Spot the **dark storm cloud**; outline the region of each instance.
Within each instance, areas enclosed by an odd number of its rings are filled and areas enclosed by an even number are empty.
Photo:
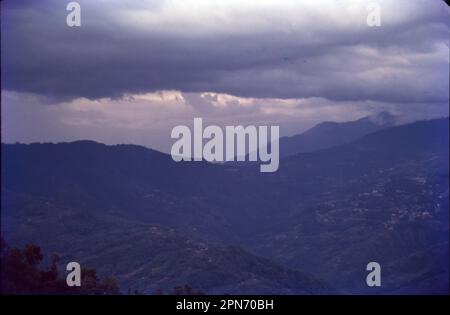
[[[382,27],[368,27],[366,23],[366,2],[345,10],[328,1],[319,1],[303,4],[293,1],[283,2],[284,6],[267,3],[261,8],[255,3],[239,9],[239,3],[231,1],[214,6],[214,1],[182,2],[188,5],[169,6],[163,1],[78,1],[82,9],[82,27],[66,27],[66,1],[27,1],[7,0],[2,2],[2,89],[40,94],[59,100],[65,100],[81,97],[93,99],[105,97],[117,98],[129,93],[143,93],[160,90],[179,90],[185,92],[217,92],[249,97],[268,98],[292,98],[321,97],[337,101],[369,100],[400,103],[421,102],[445,102],[448,98],[448,14],[445,4],[438,1],[399,1],[394,4],[381,0]],[[341,6],[351,6],[352,2],[338,1]]]

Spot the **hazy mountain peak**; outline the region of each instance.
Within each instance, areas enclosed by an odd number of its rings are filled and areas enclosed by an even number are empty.
[[[392,126],[396,125],[398,121],[398,116],[394,115],[387,111],[382,111],[366,117],[368,120],[380,126],[386,126],[384,127]]]

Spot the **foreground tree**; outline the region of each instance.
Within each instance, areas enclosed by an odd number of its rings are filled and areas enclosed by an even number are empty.
[[[58,263],[60,259],[57,254],[52,254],[50,265],[42,267],[43,255],[39,246],[35,245],[27,245],[22,249],[15,247],[11,247],[1,238],[1,263],[0,267],[1,285],[1,293],[14,295],[21,294],[71,294],[96,295],[119,294],[119,290],[115,279],[109,278],[99,279],[95,269],[81,269],[81,281],[82,285],[79,287],[69,287],[66,283],[65,275],[60,275],[58,268]]]

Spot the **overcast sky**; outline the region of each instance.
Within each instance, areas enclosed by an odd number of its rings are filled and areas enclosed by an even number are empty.
[[[282,135],[298,133],[318,122],[326,120],[343,121],[359,118],[384,109],[400,115],[407,120],[448,116],[449,84],[449,7],[441,0],[354,1],[334,0],[287,1],[281,0],[145,0],[123,1],[81,0],[81,27],[67,27],[66,21],[68,1],[31,1],[7,0],[1,2],[2,142],[64,141],[90,139],[108,143],[135,143],[165,151],[170,148],[170,130],[177,124],[192,124],[193,117],[202,117],[205,124],[278,124]],[[381,27],[367,26],[368,5],[372,2],[379,3],[381,10]]]

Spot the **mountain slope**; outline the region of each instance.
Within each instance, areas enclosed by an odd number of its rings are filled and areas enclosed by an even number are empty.
[[[140,146],[128,145],[108,146],[90,141],[79,141],[71,143],[49,144],[9,145],[2,144],[2,187],[7,190],[56,200],[65,205],[90,211],[109,211],[132,219],[186,229],[193,232],[207,228],[207,232],[213,234],[221,231],[233,221],[233,215],[222,211],[220,205],[227,196],[223,195],[223,189],[232,189],[229,178],[233,174],[227,174],[222,167],[204,162],[193,163],[185,162],[175,163],[170,156]],[[233,227],[239,226],[239,220],[235,219]],[[220,178],[221,182],[213,182],[213,178]]]
[[[285,268],[266,259],[251,254],[237,247],[213,245],[179,234],[175,230],[126,219],[113,215],[87,213],[81,209],[70,208],[55,204],[51,200],[9,193],[4,193],[2,209],[2,236],[12,243],[22,245],[30,243],[43,244],[46,251],[61,253],[63,262],[76,261],[83,266],[95,267],[100,275],[112,276],[117,279],[123,292],[138,290],[149,295],[160,289],[168,293],[176,286],[187,284],[197,290],[209,294],[318,294],[335,293],[336,291],[323,281],[316,280],[313,276]]]
[[[266,205],[272,209],[272,227],[275,232],[261,234],[254,244],[261,252],[286,265],[321,275],[339,288],[351,293],[392,292],[403,285],[408,288],[408,292],[427,293],[433,291],[420,281],[428,281],[426,277],[412,279],[420,274],[437,275],[437,266],[448,265],[448,248],[449,223],[448,218],[449,180],[448,119],[437,119],[386,129],[366,136],[348,145],[296,156],[283,160],[278,175],[267,177],[264,186],[277,187],[276,190],[266,190],[264,195]],[[364,285],[365,265],[370,261],[378,261],[384,266],[389,265],[397,272],[384,280],[385,285],[377,291]],[[447,247],[447,251],[437,257],[432,254],[435,246]],[[448,279],[448,269],[440,269],[443,279]],[[418,262],[412,253],[422,253]]]

